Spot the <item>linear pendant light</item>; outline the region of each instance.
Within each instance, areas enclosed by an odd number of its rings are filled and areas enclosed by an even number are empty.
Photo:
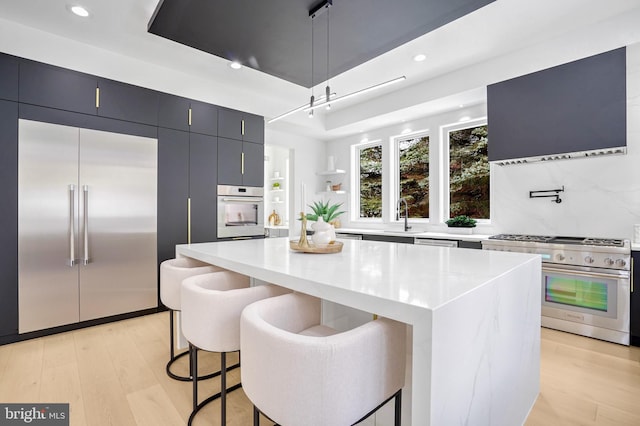
[[[406,78],[406,76],[402,76],[361,90],[355,92],[335,98],[331,98],[330,102],[320,102],[316,103],[311,107],[308,103],[304,111],[308,111],[316,109],[325,106],[329,103],[334,104],[354,97],[360,95],[391,85],[397,83],[404,81]]]
[[[308,102],[296,108],[278,116],[271,119],[266,122],[269,123],[269,124],[279,120],[300,111],[302,111],[308,108],[310,104]],[[326,96],[322,94],[317,100],[318,103],[322,103],[326,98]],[[336,95],[336,93],[335,92],[330,94],[332,97]]]
[[[313,115],[313,111],[318,108],[325,107],[328,109],[334,104],[390,85],[404,81],[407,77],[403,76],[339,97],[334,97],[336,93],[331,93],[329,85],[329,18],[328,11],[332,4],[332,0],[324,0],[310,10],[309,15],[311,19],[311,37],[312,41],[311,52],[312,60],[311,64],[312,86],[312,92],[310,102],[271,119],[267,123],[272,123],[300,111],[304,111],[308,113],[311,118]],[[313,73],[314,69],[313,60],[313,20],[325,10],[327,11],[327,69],[325,95],[316,99],[313,93]]]

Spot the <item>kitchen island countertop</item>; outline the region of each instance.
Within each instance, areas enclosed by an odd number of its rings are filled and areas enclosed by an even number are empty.
[[[403,407],[403,425],[478,424],[522,424],[535,401],[539,390],[540,300],[541,261],[538,255],[351,240],[345,240],[342,252],[334,254],[306,254],[289,251],[289,238],[177,245],[177,255],[190,257],[333,302],[394,319],[411,325],[412,336],[409,355],[407,391]]]

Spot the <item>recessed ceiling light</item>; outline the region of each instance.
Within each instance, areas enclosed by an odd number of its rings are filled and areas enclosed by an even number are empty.
[[[71,12],[78,16],[83,17],[87,17],[89,16],[89,12],[85,8],[81,6],[76,5],[70,7]]]
[[[413,57],[413,59],[414,61],[419,62],[424,61],[426,59],[426,55],[424,54],[418,54]]]
[[[242,68],[242,66],[239,62],[235,61],[231,61],[229,65],[232,69],[237,69],[235,70]]]

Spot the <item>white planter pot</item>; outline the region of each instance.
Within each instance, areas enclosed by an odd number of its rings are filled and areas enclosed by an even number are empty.
[[[469,235],[473,234],[473,227],[448,227],[447,230],[448,233],[464,235]]]

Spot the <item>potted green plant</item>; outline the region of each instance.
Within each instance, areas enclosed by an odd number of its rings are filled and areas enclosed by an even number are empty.
[[[343,203],[331,204],[330,205],[330,201],[319,201],[312,204],[307,205],[312,209],[313,213],[307,213],[306,216],[307,220],[317,221],[320,216],[327,223],[332,224],[335,228],[337,218],[346,211],[337,211]]]
[[[335,228],[339,226],[338,216],[344,213],[344,211],[337,211],[342,204],[332,204],[328,201],[320,201],[308,206],[312,209],[313,213],[306,214],[305,219],[316,222],[310,226],[313,229],[314,233],[312,237],[313,243],[318,245],[330,243],[336,239]]]
[[[473,231],[473,229],[476,225],[476,220],[469,217],[465,215],[459,215],[450,219],[445,222],[449,228],[449,231],[453,233],[466,234],[471,234]]]

